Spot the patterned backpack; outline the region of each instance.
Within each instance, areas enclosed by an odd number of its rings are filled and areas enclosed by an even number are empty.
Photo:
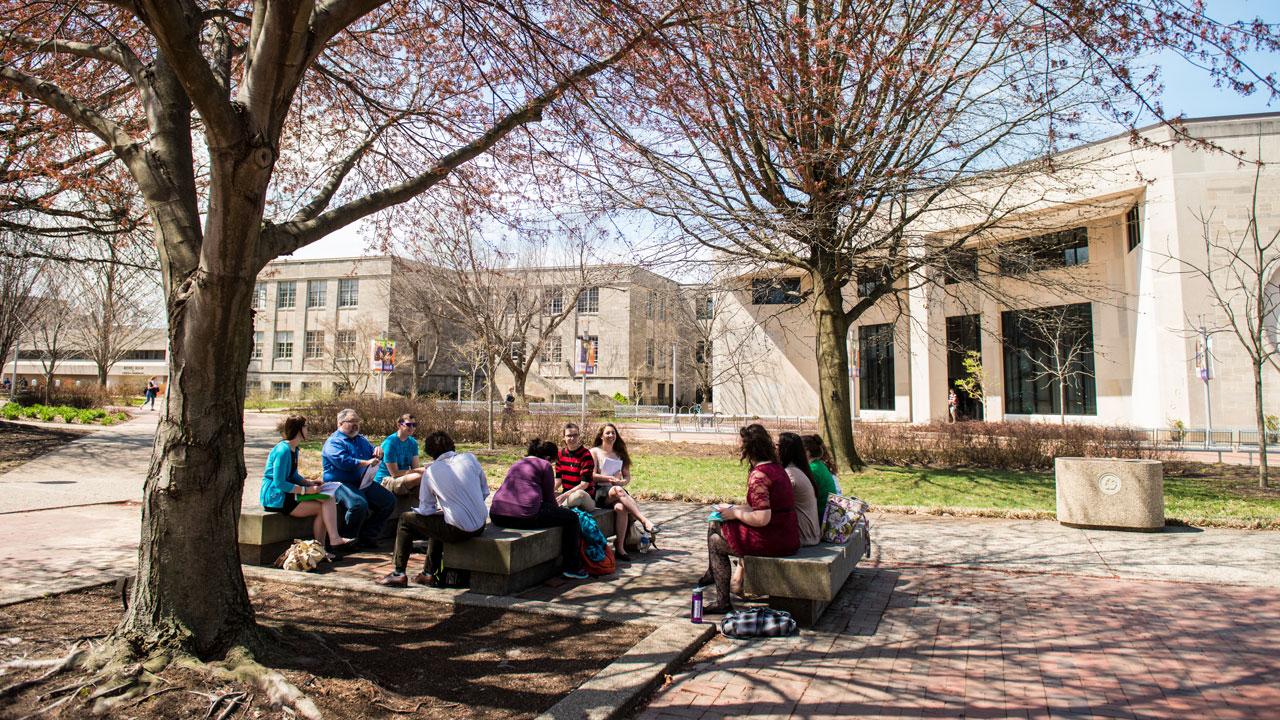
[[[822,523],[822,540],[829,543],[844,544],[854,535],[856,527],[859,523],[866,523],[870,529],[864,514],[871,508],[867,503],[855,497],[836,495],[829,496]]]
[[[798,633],[798,624],[788,612],[765,607],[757,607],[726,614],[721,620],[720,631],[726,636],[735,638],[778,637],[794,635]]]

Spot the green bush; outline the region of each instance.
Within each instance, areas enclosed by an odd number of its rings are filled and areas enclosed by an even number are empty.
[[[22,415],[22,408],[18,403],[8,402],[0,409],[0,414],[4,419],[11,420],[19,419]]]
[[[57,415],[57,409],[53,407],[40,405],[41,406],[32,406],[39,420],[46,422],[52,421]]]
[[[36,404],[36,405],[25,406],[10,402],[0,407],[0,417],[9,420],[25,418],[49,422],[59,419],[65,423],[78,423],[85,424],[98,423],[109,425],[125,420],[128,416],[123,412],[110,413],[98,408],[81,409],[67,405],[49,406]]]

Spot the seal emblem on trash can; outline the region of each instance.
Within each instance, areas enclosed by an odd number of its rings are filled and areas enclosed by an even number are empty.
[[[1099,489],[1103,494],[1108,496],[1117,494],[1121,490],[1122,481],[1117,475],[1110,473],[1105,473],[1098,478],[1098,485]]]

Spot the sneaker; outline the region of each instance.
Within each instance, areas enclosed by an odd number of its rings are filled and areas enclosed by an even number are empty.
[[[378,585],[389,587],[398,587],[403,588],[408,586],[408,579],[406,574],[393,572],[389,574],[377,581]]]
[[[581,570],[574,571],[566,570],[562,572],[562,576],[569,579],[584,580],[590,578],[589,574]]]

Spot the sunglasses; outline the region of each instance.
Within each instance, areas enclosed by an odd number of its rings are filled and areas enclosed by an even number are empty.
[[[418,423],[414,422],[403,422],[400,424],[404,427],[416,427]]]

